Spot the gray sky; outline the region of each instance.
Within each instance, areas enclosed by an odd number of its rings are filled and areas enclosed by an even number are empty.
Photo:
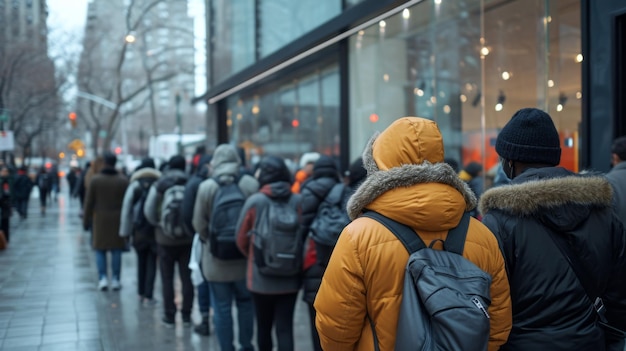
[[[71,46],[70,51],[77,54],[80,53],[82,39],[86,17],[87,6],[88,0],[47,0],[49,10],[48,25],[50,33],[49,40],[49,46],[52,56],[54,57],[59,45],[63,45],[64,49],[68,49],[67,45]],[[206,90],[205,73],[205,60],[204,39],[205,35],[204,22],[204,0],[188,0],[189,13],[194,19],[194,30],[196,38],[195,42],[196,50],[195,60],[196,68],[196,95],[200,95]]]

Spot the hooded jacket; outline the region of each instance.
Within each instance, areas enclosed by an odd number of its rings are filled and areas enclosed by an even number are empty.
[[[409,255],[402,243],[383,225],[373,219],[358,216],[365,210],[372,210],[413,228],[427,245],[437,239],[445,240],[448,231],[458,225],[465,211],[473,209],[477,199],[464,181],[460,180],[452,168],[444,162],[442,137],[435,123],[422,118],[406,117],[396,121],[380,135],[374,135],[363,154],[364,165],[369,175],[348,201],[348,214],[353,220],[343,231],[334,250],[315,301],[316,323],[323,349],[328,351],[345,350],[374,350],[374,339],[368,315],[372,318],[378,338],[380,350],[393,350],[402,295],[405,270]],[[511,325],[510,297],[504,262],[495,237],[484,225],[472,218],[469,225],[463,256],[492,276],[491,294],[492,302],[488,309],[491,319],[489,350],[495,350],[506,341]]]
[[[200,236],[203,241],[203,246],[201,263],[202,271],[206,280],[210,282],[231,282],[245,279],[246,265],[245,258],[230,260],[222,260],[214,257],[211,253],[209,240],[207,240],[209,224],[211,220],[210,215],[212,211],[214,199],[219,186],[214,178],[227,182],[234,182],[239,175],[240,165],[240,160],[234,145],[222,144],[216,148],[211,162],[212,172],[211,177],[200,183],[195,201],[192,224],[195,230]],[[258,191],[258,181],[249,175],[241,175],[238,184],[240,189],[246,198]]]
[[[237,226],[237,245],[239,249],[247,258],[247,288],[252,292],[262,294],[286,294],[298,292],[301,282],[301,275],[289,277],[277,277],[260,274],[254,261],[254,252],[252,243],[254,242],[254,229],[258,227],[263,214],[270,205],[270,201],[289,201],[291,196],[296,197],[293,201],[297,206],[296,211],[300,214],[300,195],[291,193],[291,183],[284,181],[278,181],[263,185],[259,192],[248,198],[240,215]]]
[[[144,205],[144,214],[149,223],[155,226],[155,235],[157,243],[162,246],[191,246],[193,239],[192,235],[178,238],[172,238],[164,234],[162,229],[159,224],[159,215],[160,211],[159,207],[163,201],[163,195],[168,188],[176,184],[186,184],[187,176],[183,170],[175,168],[163,172],[161,176],[151,187]]]
[[[605,350],[602,331],[596,325],[596,313],[575,273],[550,234],[566,236],[582,264],[595,279],[597,291],[603,292],[604,303],[607,308],[607,316],[612,325],[622,329],[626,329],[626,289],[622,278],[626,275],[626,246],[624,229],[611,210],[612,193],[610,184],[602,177],[577,175],[562,168],[549,167],[527,170],[512,180],[511,184],[491,189],[484,193],[480,203],[480,211],[484,214],[483,223],[492,230],[500,242],[508,270],[513,310],[513,326],[508,341],[500,350],[534,350],[545,349],[548,344],[550,350]]]
[[[133,244],[137,245],[137,233],[134,233],[133,222],[133,208],[141,195],[140,186],[140,181],[146,179],[157,180],[162,174],[157,170],[153,168],[142,168],[133,173],[130,179],[130,183],[125,193],[121,212],[119,236],[122,237],[127,237],[131,235],[136,235],[133,239]]]

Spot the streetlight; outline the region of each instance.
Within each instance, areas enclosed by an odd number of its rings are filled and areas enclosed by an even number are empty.
[[[136,41],[136,37],[134,33],[135,32],[129,32],[125,37],[125,41],[128,43],[134,43]]]

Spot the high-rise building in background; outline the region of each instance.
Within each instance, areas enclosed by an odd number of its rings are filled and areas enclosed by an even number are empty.
[[[48,12],[45,0],[0,0],[0,47],[10,43],[22,42],[27,42],[43,52],[47,52],[47,25],[46,21]]]
[[[49,156],[46,152],[56,146],[51,130],[58,118],[60,105],[58,80],[55,76],[55,65],[48,55],[48,31],[47,22],[48,12],[46,0],[0,0],[0,129],[13,132],[15,144],[13,148],[2,150],[13,153],[17,158],[32,156]]]
[[[114,131],[115,135],[113,145],[121,145],[123,128],[126,132],[129,152],[135,155],[145,154],[150,136],[177,132],[181,123],[183,132],[192,132],[202,128],[202,116],[195,116],[189,101],[194,93],[194,43],[193,20],[188,14],[187,0],[160,1],[154,0],[93,0],[88,5],[87,18],[77,81],[79,91],[116,103],[123,101]],[[86,116],[85,124],[92,132],[92,137],[105,138],[104,131],[112,110],[100,103],[81,98],[77,101],[79,116]],[[182,115],[180,123],[176,118],[177,110]]]

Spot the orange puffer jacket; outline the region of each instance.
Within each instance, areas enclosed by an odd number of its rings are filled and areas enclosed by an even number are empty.
[[[344,229],[334,250],[315,302],[316,324],[324,351],[349,350],[374,350],[374,340],[368,314],[375,325],[381,351],[390,351],[394,349],[398,315],[401,301],[405,267],[409,256],[401,242],[383,225],[372,219],[358,216],[365,210],[372,210],[413,228],[427,245],[433,240],[446,238],[447,232],[458,224],[464,212],[476,207],[476,198],[468,187],[443,160],[443,144],[435,122],[408,116],[397,121],[378,137],[374,137],[363,154],[368,176],[349,201],[348,210],[353,222]],[[496,350],[507,340],[512,323],[509,287],[503,258],[495,236],[481,223],[473,218],[470,223],[463,255],[492,276],[491,294],[492,302],[489,308],[491,327],[489,338],[489,350]]]

